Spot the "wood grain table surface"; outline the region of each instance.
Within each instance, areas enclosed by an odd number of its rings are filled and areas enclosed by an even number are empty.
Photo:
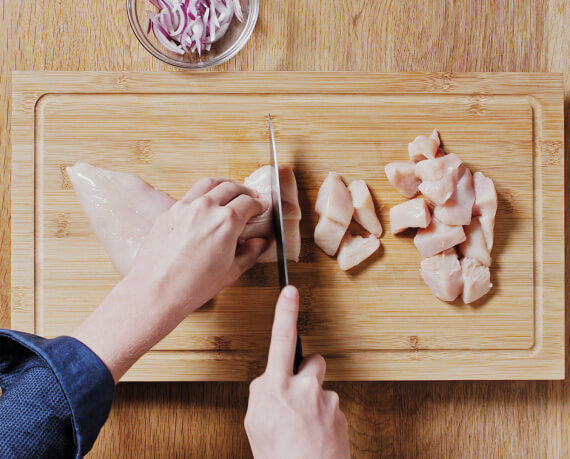
[[[279,71],[283,70],[389,72],[404,71],[463,72],[481,71],[564,72],[567,165],[570,141],[568,122],[570,98],[570,0],[421,0],[300,0],[294,1],[262,0],[260,18],[252,39],[235,59],[218,67],[218,71]],[[570,456],[570,385],[567,381],[541,382],[437,382],[327,383],[328,388],[338,391],[349,423],[353,457],[502,457],[553,458]],[[150,57],[132,36],[127,20],[124,0],[101,0],[91,3],[68,0],[1,0],[0,5],[0,275],[0,327],[10,326],[9,290],[10,284],[10,141],[11,71],[19,70],[157,71],[170,69]],[[125,383],[118,386],[112,413],[89,457],[98,458],[251,457],[243,425],[248,395],[247,383]]]

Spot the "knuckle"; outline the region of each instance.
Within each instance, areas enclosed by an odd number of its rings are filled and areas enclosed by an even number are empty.
[[[332,409],[337,410],[339,409],[340,405],[340,398],[337,393],[333,391],[329,391],[328,394],[329,402]]]
[[[273,339],[275,339],[279,341],[283,341],[288,342],[294,338],[295,336],[296,331],[291,327],[287,326],[283,326],[276,328],[273,332]]]
[[[228,206],[227,205],[224,209],[224,219],[227,223],[234,224],[239,218],[238,212],[232,207]]]
[[[304,376],[302,379],[302,384],[303,390],[312,395],[319,393],[321,390],[321,386],[316,376],[312,375],[308,376]]]

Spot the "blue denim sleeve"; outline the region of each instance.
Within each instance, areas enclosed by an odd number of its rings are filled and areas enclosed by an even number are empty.
[[[0,329],[0,385],[2,392],[0,399],[0,458],[25,458],[82,457],[90,450],[110,411],[114,393],[114,380],[104,363],[84,344],[70,336],[47,339],[24,333]]]

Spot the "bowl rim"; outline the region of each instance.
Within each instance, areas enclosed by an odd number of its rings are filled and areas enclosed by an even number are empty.
[[[249,40],[255,28],[259,14],[259,0],[249,0],[249,14],[243,30],[239,36],[227,50],[217,56],[208,59],[204,61],[192,62],[186,62],[177,60],[164,53],[152,45],[141,28],[141,24],[137,17],[133,7],[137,0],[126,0],[126,6],[129,25],[137,40],[152,56],[165,63],[176,67],[188,70],[198,70],[213,67],[221,64],[236,56]]]

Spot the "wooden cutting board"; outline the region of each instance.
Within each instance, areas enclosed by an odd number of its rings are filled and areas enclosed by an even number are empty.
[[[560,74],[494,74],[214,73],[15,73],[13,77],[12,276],[12,327],[50,337],[70,333],[104,297],[119,279],[91,227],[70,185],[64,168],[78,161],[134,174],[178,198],[202,176],[226,176],[241,180],[268,159],[267,112],[273,114],[280,162],[295,167],[303,216],[301,226],[303,242],[300,262],[291,264],[291,279],[301,292],[300,330],[306,353],[320,352],[328,359],[327,379],[341,380],[482,379],[555,379],[564,377],[564,265],[563,92]],[[472,306],[436,300],[419,277],[419,257],[410,236],[383,235],[381,253],[351,273],[340,272],[335,260],[324,255],[311,240],[316,219],[313,207],[318,189],[329,170],[338,171],[346,180],[365,179],[372,190],[385,228],[389,228],[388,210],[403,199],[384,178],[383,166],[390,161],[406,159],[409,140],[438,128],[446,151],[457,153],[473,171],[482,171],[494,180],[499,194],[491,294]],[[274,264],[258,265],[191,316],[133,367],[125,380],[249,380],[264,369],[278,281]]]

